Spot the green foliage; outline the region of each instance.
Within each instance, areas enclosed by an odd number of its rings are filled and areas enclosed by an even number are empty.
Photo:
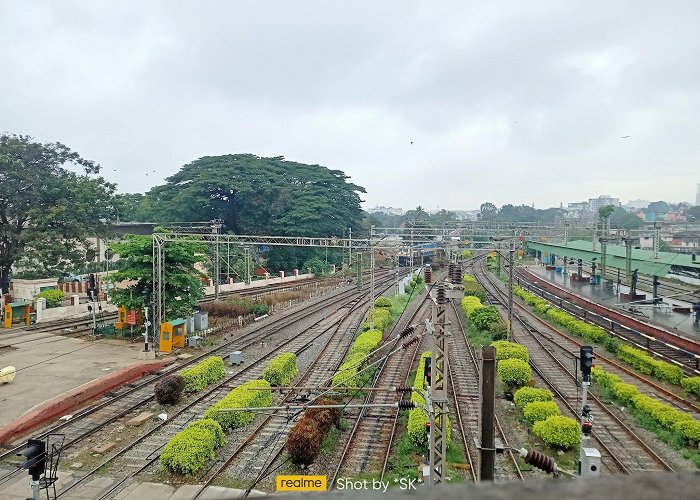
[[[620,342],[615,337],[609,336],[605,339],[604,338],[603,344],[606,350],[607,351],[611,353],[616,354],[620,346]]]
[[[389,308],[393,305],[392,304],[390,299],[386,297],[380,297],[375,300],[375,308]]]
[[[465,277],[463,277],[464,295],[469,296],[477,297],[482,302],[486,301],[486,296],[484,288],[478,283],[474,282],[464,281]],[[471,276],[470,274],[466,276]]]
[[[361,353],[365,356],[369,353],[377,348],[381,342],[382,338],[382,331],[377,329],[367,330],[358,336],[353,343],[350,350],[350,354]]]
[[[536,401],[526,405],[523,410],[524,417],[532,423],[545,420],[551,416],[560,415],[560,409],[554,401]]]
[[[382,339],[382,332],[379,330],[367,330],[358,336],[353,343],[350,349],[349,355],[345,362],[340,366],[338,371],[333,378],[333,386],[338,385],[348,387],[355,387],[360,385],[360,376],[357,372],[361,370],[364,360],[367,355],[378,347]]]
[[[167,242],[164,248],[165,263],[164,268],[164,285],[165,321],[190,315],[204,295],[204,290],[200,279],[201,275],[194,267],[196,263],[201,262],[206,258],[202,254],[205,249],[204,245],[193,241]],[[152,236],[126,235],[122,241],[109,244],[109,249],[119,256],[122,266],[118,271],[109,277],[110,282],[135,281],[135,284],[124,289],[115,289],[111,294],[113,304],[131,309],[143,308],[143,290],[152,290],[153,257]]]
[[[519,359],[528,362],[529,360],[529,355],[526,347],[516,343],[503,340],[491,343],[496,349],[496,362],[507,359]]]
[[[284,353],[273,358],[263,372],[262,378],[267,381],[273,386],[287,386],[294,378],[298,374],[297,359],[295,353]]]
[[[305,274],[309,268],[311,269],[311,273],[317,276],[320,276],[326,274],[330,271],[330,265],[323,260],[318,257],[314,257],[302,263],[302,269]]]
[[[492,323],[500,321],[500,315],[497,308],[494,306],[485,306],[474,310],[469,316],[470,320],[477,329],[477,330],[482,331],[488,330]]]
[[[481,301],[478,297],[470,296],[466,296],[461,299],[461,305],[467,317],[469,317],[474,310],[484,307],[481,302]]]
[[[210,407],[205,413],[205,418],[211,418],[215,420],[225,429],[242,427],[250,423],[255,419],[256,413],[249,411],[218,411],[224,409],[249,408],[271,406],[274,399],[270,390],[252,390],[255,389],[268,389],[272,386],[265,380],[252,380],[241,385],[232,390],[221,400]]]
[[[42,298],[46,298],[46,308],[60,307],[65,295],[63,291],[59,290],[50,289],[40,292],[36,297],[37,299]]]
[[[630,384],[624,383],[616,383],[611,387],[611,391],[615,398],[627,405],[639,392],[636,387]]]
[[[413,286],[423,284],[424,280],[424,279],[422,276],[418,275],[414,275],[411,281],[415,285]]]
[[[226,370],[223,359],[218,356],[212,356],[183,371],[181,375],[185,381],[185,391],[192,392],[198,391],[226,376]]]
[[[572,418],[556,415],[548,418],[542,421],[536,422],[533,427],[533,433],[544,441],[547,445],[561,449],[569,449],[578,445],[580,441],[580,431],[578,422]]]
[[[382,330],[382,331],[388,327],[390,323],[390,311],[385,308],[374,308],[369,311],[367,320],[363,324],[363,329],[367,330],[370,329],[370,319],[371,317],[372,327],[374,329]]]
[[[493,340],[497,341],[499,340],[503,340],[507,338],[507,325],[501,321],[497,321],[490,324],[488,330],[489,334]]]
[[[692,445],[697,445],[700,441],[700,421],[694,420],[681,420],[674,425],[674,430],[681,434],[686,441]]]
[[[215,448],[225,445],[225,437],[221,427],[216,421],[205,419],[191,424],[185,429],[175,434],[165,446],[160,456],[160,462],[163,467],[172,472],[183,474],[195,474],[204,466],[207,460],[215,458]]]
[[[683,371],[681,367],[661,360],[656,360],[644,351],[626,345],[618,347],[617,354],[618,358],[630,364],[644,374],[651,374],[661,379],[677,385],[681,384],[683,377]]]
[[[511,359],[504,359],[498,362],[497,369],[498,375],[502,382],[511,387],[520,387],[528,384],[531,378],[531,370],[529,364],[521,359],[513,358]]]
[[[546,300],[526,291],[520,287],[516,285],[513,286],[513,291],[515,295],[523,299],[526,303],[534,308],[537,312],[541,314],[545,314],[547,310],[551,308],[549,304]]]
[[[514,392],[514,402],[517,407],[523,410],[526,405],[535,402],[542,402],[553,401],[553,395],[551,391],[544,389],[529,387],[523,387]]]
[[[34,271],[38,277],[58,277],[63,271],[78,267],[84,263],[86,250],[93,251],[88,238],[97,234],[106,234],[108,230],[106,221],[113,219],[112,195],[116,186],[99,176],[100,168],[96,163],[84,159],[61,143],[38,143],[28,136],[0,133],[0,224],[0,254],[1,282],[13,265]]]
[[[688,392],[697,396],[700,396],[700,376],[696,376],[694,377],[689,377],[681,379],[681,384],[683,388]]]
[[[462,250],[460,253],[461,258],[466,259],[472,258],[473,256],[473,252],[470,250],[464,249],[466,250]]]

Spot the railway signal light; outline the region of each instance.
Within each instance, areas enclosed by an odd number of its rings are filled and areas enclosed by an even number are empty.
[[[583,378],[583,382],[590,382],[590,378],[591,370],[593,366],[593,362],[595,358],[593,354],[593,348],[590,346],[581,346],[580,351],[580,368]]]
[[[27,460],[22,463],[20,467],[28,470],[29,473],[34,481],[38,481],[45,471],[46,459],[46,446],[44,441],[36,439],[29,439],[27,442],[27,447],[16,454],[19,456],[24,456]]]

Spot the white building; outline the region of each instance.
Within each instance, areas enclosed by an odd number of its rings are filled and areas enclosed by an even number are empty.
[[[620,206],[620,202],[619,198],[614,198],[608,195],[601,195],[597,198],[592,198],[588,200],[589,208],[590,212],[596,213],[599,208],[610,205],[616,207]]]
[[[700,206],[700,183],[698,183],[696,187],[696,197],[695,204],[696,206]]]
[[[401,208],[388,207],[380,206],[374,206],[376,207],[367,210],[368,213],[374,213],[381,212],[390,215],[395,215],[399,216],[404,215],[405,211]]]

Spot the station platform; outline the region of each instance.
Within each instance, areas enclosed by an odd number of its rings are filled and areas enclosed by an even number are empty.
[[[137,359],[138,351],[142,350],[142,344],[129,343],[119,340],[84,340],[43,332],[34,333],[13,329],[13,331],[0,333],[0,369],[9,366],[14,366],[17,372],[13,381],[7,384],[0,385],[0,399],[2,406],[0,413],[0,427],[11,422],[34,407],[56,396],[63,394],[82,385],[141,362]]]
[[[692,304],[672,298],[661,297],[661,306],[643,305],[633,305],[629,306],[621,301],[617,289],[617,284],[613,283],[612,289],[606,287],[604,283],[597,285],[592,285],[588,282],[571,282],[570,276],[554,270],[546,270],[544,266],[539,265],[523,266],[521,267],[529,272],[566,290],[621,312],[630,316],[660,327],[674,333],[697,341],[700,340],[700,325],[695,325],[693,313],[688,314],[675,312],[671,309],[675,306],[688,307],[692,312]],[[621,284],[619,289],[621,293],[629,293],[629,288]],[[637,293],[646,293],[649,302],[652,297],[651,293],[640,291]],[[584,277],[589,275],[584,270]]]

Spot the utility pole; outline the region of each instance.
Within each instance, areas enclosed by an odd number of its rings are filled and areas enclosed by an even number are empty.
[[[513,301],[513,277],[514,257],[514,253],[513,242],[511,242],[509,253],[509,278],[508,301],[508,313],[507,334],[507,338],[510,342],[512,333],[512,323]]]
[[[373,242],[372,237],[374,226],[371,226],[370,233],[369,247],[370,251],[370,287],[371,291],[370,293],[371,297],[370,312],[369,321],[370,325],[370,329],[373,329],[373,316],[372,312],[375,306],[375,250]]]
[[[657,227],[657,223],[655,221],[654,223],[653,246],[653,259],[659,259],[660,241],[660,228]]]
[[[250,269],[250,250],[248,247],[244,247],[244,255],[245,263],[246,277],[245,282],[248,286],[251,282]]]
[[[362,253],[357,252],[359,253],[356,253],[356,266],[357,286],[358,290],[362,291],[362,270],[363,264]]]
[[[587,404],[587,392],[590,385],[590,377],[594,359],[592,346],[580,346],[580,368],[582,375],[582,385],[581,430],[581,439],[579,461],[579,475],[582,477],[599,477],[601,472],[601,458],[599,450],[585,446],[590,442],[590,437],[592,432],[593,420],[591,413],[591,409]]]
[[[348,229],[348,246],[349,250],[348,257],[348,266],[350,267],[352,264],[352,229],[350,226]]]
[[[495,406],[495,377],[496,355],[495,347],[491,346],[484,346],[482,349],[482,366],[480,383],[481,385],[481,445],[479,450],[480,454],[480,462],[479,466],[480,480],[485,481],[493,481],[495,468],[495,443],[494,428]]]
[[[411,272],[413,271],[414,261],[414,257],[413,252],[414,248],[413,241],[413,229],[411,229],[410,242],[410,268]]]
[[[219,300],[220,292],[220,249],[219,236],[222,225],[220,219],[215,219],[211,221],[212,233],[216,234],[215,245],[216,246],[215,251],[215,300]]]
[[[447,399],[447,377],[449,372],[445,325],[445,320],[447,297],[444,283],[437,284],[432,311],[432,318],[433,332],[431,355],[432,360],[431,367],[431,383],[428,389],[428,397],[427,402],[429,406],[430,425],[429,446],[430,479],[429,483],[430,487],[444,482],[446,452],[447,414],[448,410]]]

